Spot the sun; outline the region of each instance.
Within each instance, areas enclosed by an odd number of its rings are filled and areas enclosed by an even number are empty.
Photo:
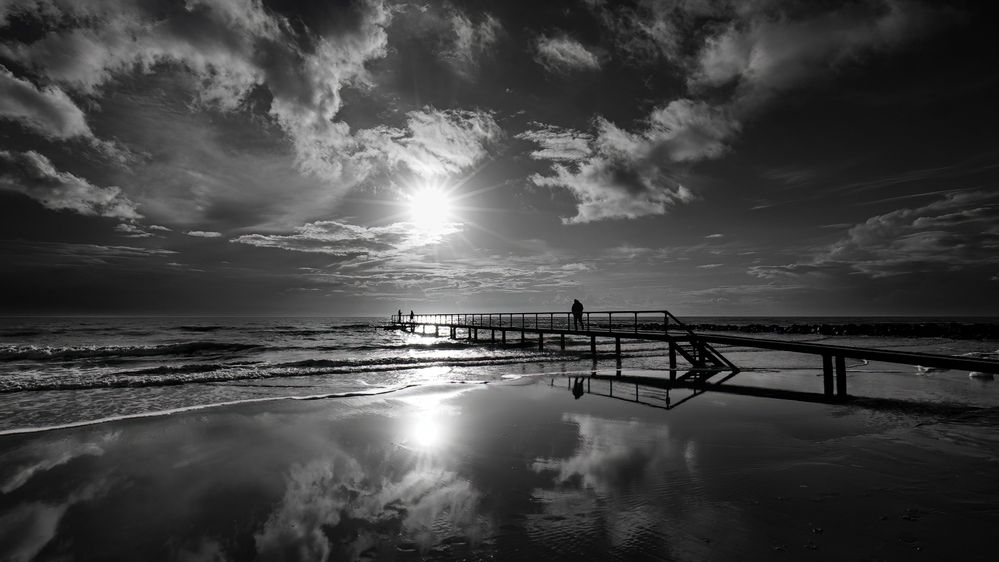
[[[431,230],[441,229],[450,222],[452,218],[453,206],[450,194],[442,186],[434,185],[426,185],[413,190],[407,197],[410,217],[411,221],[423,230]]]

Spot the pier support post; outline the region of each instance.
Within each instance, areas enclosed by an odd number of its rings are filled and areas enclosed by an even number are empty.
[[[560,348],[561,350],[565,350],[565,333],[561,333],[560,336]]]
[[[525,343],[526,339],[526,333],[523,331],[521,331],[521,342],[522,344]]]
[[[621,353],[621,342],[620,337],[615,337],[615,352],[616,358],[617,376],[621,376],[621,368],[622,364]]]
[[[492,328],[491,333],[491,339],[490,341],[494,343],[496,338],[495,339],[495,334],[496,330]]]
[[[439,326],[435,325],[434,336],[437,337],[439,336]]]
[[[478,330],[477,328],[473,328],[473,339],[474,341],[478,341]]]
[[[539,337],[538,342],[539,350],[543,350],[544,348],[544,333],[539,331],[538,335]]]
[[[836,387],[836,393],[838,398],[843,399],[847,396],[846,378],[845,357],[840,355],[835,357]]]
[[[669,343],[669,353],[668,351],[669,359],[669,366],[671,370],[675,370],[677,366],[676,349],[676,344],[671,340]]]
[[[501,340],[503,345],[507,344],[506,343],[506,330],[501,330]]]
[[[591,335],[590,340],[590,351],[591,355],[595,358],[596,356],[596,349],[595,336]]]
[[[831,398],[833,395],[833,365],[832,356],[827,354],[822,355],[824,393],[826,397]]]

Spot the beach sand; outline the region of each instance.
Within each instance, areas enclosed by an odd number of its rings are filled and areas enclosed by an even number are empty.
[[[999,520],[999,440],[993,432],[995,413],[986,409],[944,419],[927,414],[852,405],[832,405],[706,393],[668,410],[657,394],[639,388],[640,405],[628,384],[614,387],[619,399],[588,394],[574,400],[569,379],[525,377],[505,384],[425,386],[377,396],[251,403],[0,438],[0,560],[147,560],[552,559],[581,560],[991,560],[992,533]]]

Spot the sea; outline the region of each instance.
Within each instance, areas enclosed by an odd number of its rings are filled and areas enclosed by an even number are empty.
[[[596,359],[590,354],[589,339],[568,337],[565,350],[551,340],[540,350],[535,339],[511,331],[505,344],[480,329],[479,341],[449,338],[447,331],[418,333],[389,328],[390,318],[242,317],[0,317],[0,434],[24,433],[253,401],[297,399],[330,399],[361,394],[389,393],[406,387],[437,384],[488,384],[528,376],[556,378],[615,373],[618,369],[612,341],[600,342]],[[999,318],[914,318],[694,317],[682,319],[692,328],[715,333],[732,333],[744,336],[999,359]],[[974,408],[999,406],[999,384],[988,374],[854,360],[847,361],[850,394],[925,404]],[[821,392],[821,363],[815,356],[742,347],[716,347],[741,370],[729,383]],[[669,368],[664,343],[624,341],[620,371],[665,377]]]

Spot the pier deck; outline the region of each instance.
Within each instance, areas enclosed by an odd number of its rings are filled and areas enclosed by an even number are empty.
[[[999,361],[975,357],[955,356],[781,340],[710,333],[694,332],[667,310],[585,312],[579,322],[566,312],[464,313],[429,314],[393,316],[389,328],[425,333],[432,328],[435,336],[444,328],[452,339],[461,336],[473,341],[480,341],[479,331],[489,331],[489,341],[507,344],[508,332],[519,333],[521,342],[527,342],[527,335],[536,336],[539,349],[544,349],[546,336],[558,337],[560,349],[565,349],[566,336],[589,337],[591,354],[596,357],[597,339],[613,339],[619,374],[621,366],[621,340],[660,341],[668,344],[667,354],[671,371],[677,369],[677,356],[687,361],[694,371],[737,373],[739,368],[721,354],[712,344],[784,351],[819,356],[822,362],[824,395],[828,398],[845,399],[847,395],[845,359],[849,358],[943,369],[958,369],[999,375]]]

